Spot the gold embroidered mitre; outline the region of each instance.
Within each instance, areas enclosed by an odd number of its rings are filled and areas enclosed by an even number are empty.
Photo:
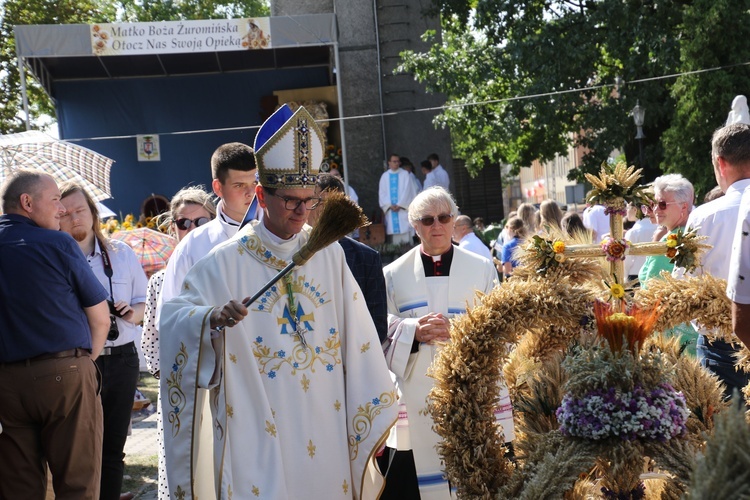
[[[324,155],[324,136],[317,124],[304,107],[299,107],[294,113],[285,103],[264,122],[255,138],[254,149],[260,184],[267,188],[313,188],[316,184],[317,178]]]

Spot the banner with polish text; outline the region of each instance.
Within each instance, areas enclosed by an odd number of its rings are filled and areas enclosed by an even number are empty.
[[[249,18],[245,19],[211,20],[98,24],[91,25],[92,54],[100,56],[209,52],[266,49],[271,48],[271,39],[269,18]]]

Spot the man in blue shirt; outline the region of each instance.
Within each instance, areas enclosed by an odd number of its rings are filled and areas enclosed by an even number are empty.
[[[0,190],[1,210],[5,215],[0,216],[0,393],[3,399],[0,408],[0,498],[44,498],[46,491],[46,461],[52,474],[56,498],[98,499],[102,432],[102,411],[98,392],[99,380],[93,359],[102,349],[110,325],[106,292],[96,279],[73,239],[69,235],[59,232],[59,220],[64,211],[57,186],[50,176],[36,171],[19,170],[11,174]]]

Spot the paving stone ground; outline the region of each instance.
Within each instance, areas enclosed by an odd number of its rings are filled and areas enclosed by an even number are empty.
[[[143,413],[149,413],[140,421],[134,412],[135,421],[132,425],[132,433],[128,438],[125,445],[125,462],[127,463],[129,457],[144,456],[152,456],[158,454],[156,435],[156,412],[150,413],[144,411]],[[157,500],[157,478],[153,477],[153,483],[145,484],[138,493],[134,491],[135,499],[142,500]]]

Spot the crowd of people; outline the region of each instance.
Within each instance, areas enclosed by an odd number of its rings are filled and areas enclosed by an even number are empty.
[[[313,254],[306,263],[281,272],[327,223],[324,201],[337,192],[351,197],[337,171],[321,172],[325,139],[307,110],[282,107],[263,124],[252,147],[238,143],[220,145],[211,158],[212,190],[219,204],[199,186],[180,189],[159,221],[179,242],[165,269],[147,279],[130,247],[102,235],[96,204],[81,186],[71,182],[58,186],[50,176],[33,170],[16,170],[0,188],[0,372],[0,498],[44,498],[49,469],[56,499],[121,499],[125,447],[139,365],[136,343],[142,347],[150,373],[158,379],[159,498],[451,498],[426,402],[434,382],[428,371],[442,343],[450,341],[450,320],[514,274],[519,248],[534,235],[564,235],[579,243],[598,242],[610,232],[610,219],[602,205],[565,213],[554,200],[520,204],[488,242],[483,220],[460,214],[449,188],[448,176],[435,153],[420,164],[426,177],[421,185],[407,159],[392,153],[378,189],[387,234],[392,243],[418,244],[384,269],[377,251],[347,236]],[[715,131],[710,155],[721,196],[694,208],[693,184],[679,174],[662,175],[651,184],[653,204],[629,208],[625,238],[632,242],[658,241],[691,226],[712,245],[693,274],[707,273],[727,280],[737,344],[709,340],[709,332],[695,322],[674,329],[685,349],[724,382],[728,396],[750,383],[749,375],[733,368],[740,341],[750,346],[750,223],[750,125],[734,123]],[[664,270],[679,278],[688,274],[663,256],[628,256],[624,267],[629,283],[645,287]],[[512,401],[502,380],[495,418],[510,451],[514,437]],[[268,289],[251,303],[249,296],[268,282]]]

